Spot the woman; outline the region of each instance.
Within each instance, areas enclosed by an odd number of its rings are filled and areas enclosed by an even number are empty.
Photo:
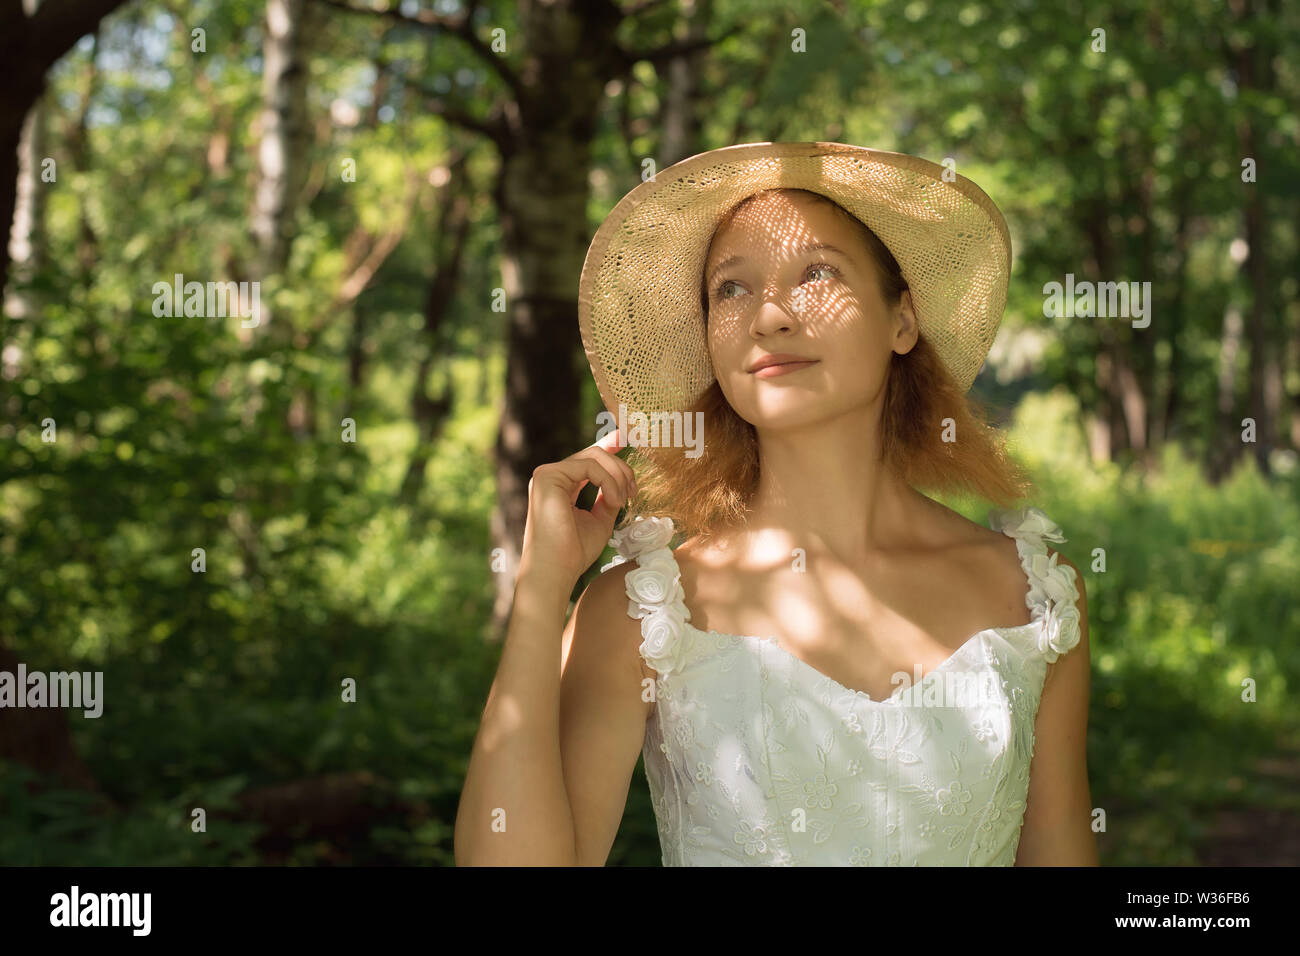
[[[965,395],[987,352],[1005,304],[1011,249],[1003,218],[978,186],[922,159],[838,144],[745,144],[691,157],[629,193],[602,224],[584,266],[580,297],[582,338],[610,414],[683,410],[703,421],[703,454],[692,458],[670,444],[635,448],[640,475],[617,456],[619,433],[534,472],[514,614],[470,764],[456,828],[457,862],[603,865],[617,830],[638,753],[644,754],[665,865],[1096,865],[1085,752],[1089,676],[1086,605],[1076,567],[1048,546],[1065,538],[1037,508],[991,512],[987,530],[920,494],[917,487],[967,491],[1006,504],[1026,487],[995,432],[978,422]],[[565,626],[566,596],[608,541],[619,552],[584,592]],[[574,505],[589,480],[601,490],[590,513]],[[636,496],[638,512],[610,537],[617,513]]]

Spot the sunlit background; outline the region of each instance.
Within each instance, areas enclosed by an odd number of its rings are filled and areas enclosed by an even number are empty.
[[[1089,761],[1103,864],[1300,863],[1300,301],[1300,6],[1273,1],[933,3],[656,0],[387,4],[379,0],[29,0],[0,10],[6,81],[0,88],[0,215],[11,219],[0,344],[0,669],[103,672],[103,712],[0,708],[0,864],[451,863],[451,828],[473,738],[499,653],[532,469],[592,443],[600,404],[579,344],[575,294],[588,242],[612,204],[654,171],[709,148],[757,140],[829,140],[913,153],[974,179],[1007,214],[1015,267],[1004,324],[972,394],[992,404],[1040,487],[1032,500],[1062,526],[1088,592],[1093,671]],[[1073,280],[1151,283],[1151,321],[1047,314],[1044,285]],[[640,767],[610,863],[658,864],[660,849]],[[221,309],[184,291],[188,282],[248,284]],[[986,503],[949,502],[982,523]]]

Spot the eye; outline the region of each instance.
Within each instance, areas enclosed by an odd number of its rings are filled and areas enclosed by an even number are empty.
[[[828,277],[834,277],[839,275],[839,270],[827,263],[822,262],[811,265],[805,273],[805,276],[818,272],[825,271],[830,274]]]
[[[734,280],[724,280],[715,287],[714,294],[714,298],[723,300],[735,297],[726,295],[725,292],[728,286],[738,285]]]
[[[805,280],[810,275],[824,271],[829,274],[825,278],[839,277],[840,273],[837,268],[824,261],[810,265],[805,271]],[[735,285],[739,289],[739,284],[734,280],[727,279],[718,283],[713,290],[713,299],[718,300],[727,300],[738,297],[726,294],[727,287]],[[823,279],[814,279],[811,281],[823,281]]]

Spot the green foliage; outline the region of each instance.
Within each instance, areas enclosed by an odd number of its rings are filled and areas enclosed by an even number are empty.
[[[46,191],[41,268],[12,286],[37,304],[29,318],[4,321],[0,346],[17,349],[19,376],[0,375],[0,639],[32,668],[104,671],[104,716],[68,715],[76,748],[105,792],[90,795],[0,763],[0,864],[452,863],[452,828],[467,761],[500,650],[484,640],[494,589],[489,558],[505,329],[486,303],[499,285],[498,220],[489,202],[496,159],[489,148],[470,152],[473,228],[447,327],[423,341],[425,295],[441,242],[428,180],[463,140],[400,82],[376,83],[377,54],[430,89],[460,92],[478,117],[503,85],[457,44],[413,28],[335,14],[322,17],[311,67],[312,118],[329,126],[332,106],[382,96],[391,117],[331,125],[315,146],[286,274],[259,277],[248,233],[249,185],[256,177],[261,2],[180,3],[138,2],[107,22],[83,131],[88,42],[52,71],[47,109],[58,180]],[[1108,811],[1103,863],[1193,863],[1211,808],[1298,806],[1296,794],[1256,771],[1262,759],[1300,742],[1294,695],[1300,684],[1300,478],[1261,476],[1249,462],[1216,487],[1198,465],[1215,432],[1222,314],[1252,293],[1225,251],[1240,232],[1242,115],[1254,117],[1267,196],[1295,198],[1294,57],[1279,56],[1277,86],[1236,99],[1233,63],[1250,39],[1294,49],[1296,13],[1224,27],[1222,5],[1185,0],[1156,12],[1117,2],[1064,15],[1052,4],[1019,4],[1013,18],[992,4],[860,3],[777,9],[762,0],[708,4],[708,35],[740,31],[703,57],[699,147],[757,139],[832,139],[956,160],[1007,212],[1017,247],[1005,335],[1038,331],[1051,343],[1031,380],[1003,386],[1018,399],[1011,439],[1041,485],[1032,500],[1066,529],[1064,552],[1085,574],[1093,668],[1089,755],[1094,804]],[[1179,385],[1181,433],[1150,471],[1092,462],[1083,423],[1096,407],[1099,324],[1043,317],[1041,285],[1096,260],[1100,243],[1120,279],[1153,280],[1162,310],[1148,340],[1121,335],[1144,381]],[[619,82],[592,142],[591,228],[662,148],[669,70],[644,58]],[[239,810],[238,796],[263,787],[365,771],[395,810],[375,811],[352,833],[274,833]],[[260,277],[271,318],[265,335],[246,341],[232,321],[154,317],[151,288],[178,273],[203,280]],[[418,501],[397,499],[418,441],[410,404],[425,351],[438,355],[427,390],[452,389],[453,408],[433,446]],[[656,865],[661,857],[642,766],[638,767],[610,864]],[[406,232],[364,291],[339,304],[357,250],[399,222]],[[627,49],[651,49],[684,33],[670,3],[619,30]],[[504,26],[516,68],[528,57],[515,5],[494,3],[479,27]],[[1295,262],[1294,215],[1272,220],[1274,264]],[[1278,268],[1279,315],[1294,323],[1296,279]],[[1108,26],[1109,53],[1088,51],[1090,29]],[[189,29],[206,28],[208,54],[190,52]],[[793,29],[805,30],[809,53],[789,54]],[[344,415],[357,421],[358,442],[339,440]],[[208,811],[206,833],[190,830],[192,808]],[[339,176],[344,159],[357,160],[355,183]],[[191,570],[194,548],[206,551],[207,571]],[[356,703],[340,699],[347,678],[357,681]],[[58,441],[42,441],[43,420],[56,422]],[[599,399],[586,381],[587,422]]]
[[[1194,863],[1209,811],[1220,806],[1300,808],[1300,800],[1258,769],[1267,757],[1294,747],[1300,728],[1293,695],[1300,684],[1300,607],[1294,599],[1300,576],[1300,482],[1293,479],[1263,480],[1250,458],[1221,485],[1211,486],[1177,445],[1166,446],[1159,469],[1143,477],[1113,466],[1091,467],[1077,442],[1079,410],[1066,395],[1029,396],[1019,408],[1011,436],[1033,467],[1041,491],[1032,501],[1060,524],[1069,540],[1058,549],[1081,570],[1087,598],[1092,665],[1089,765],[1094,805],[1107,810],[1109,834],[1102,836],[1103,864],[1164,865]],[[1254,684],[1255,703],[1243,701],[1245,680]]]

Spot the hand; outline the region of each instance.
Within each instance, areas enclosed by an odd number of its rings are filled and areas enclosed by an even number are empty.
[[[603,551],[612,533],[618,513],[637,492],[633,469],[614,454],[623,446],[617,428],[595,443],[558,462],[544,464],[535,469],[529,484],[529,500],[520,567],[546,574],[555,574],[571,586]],[[579,493],[591,481],[600,489],[593,508],[588,511],[575,506]]]

